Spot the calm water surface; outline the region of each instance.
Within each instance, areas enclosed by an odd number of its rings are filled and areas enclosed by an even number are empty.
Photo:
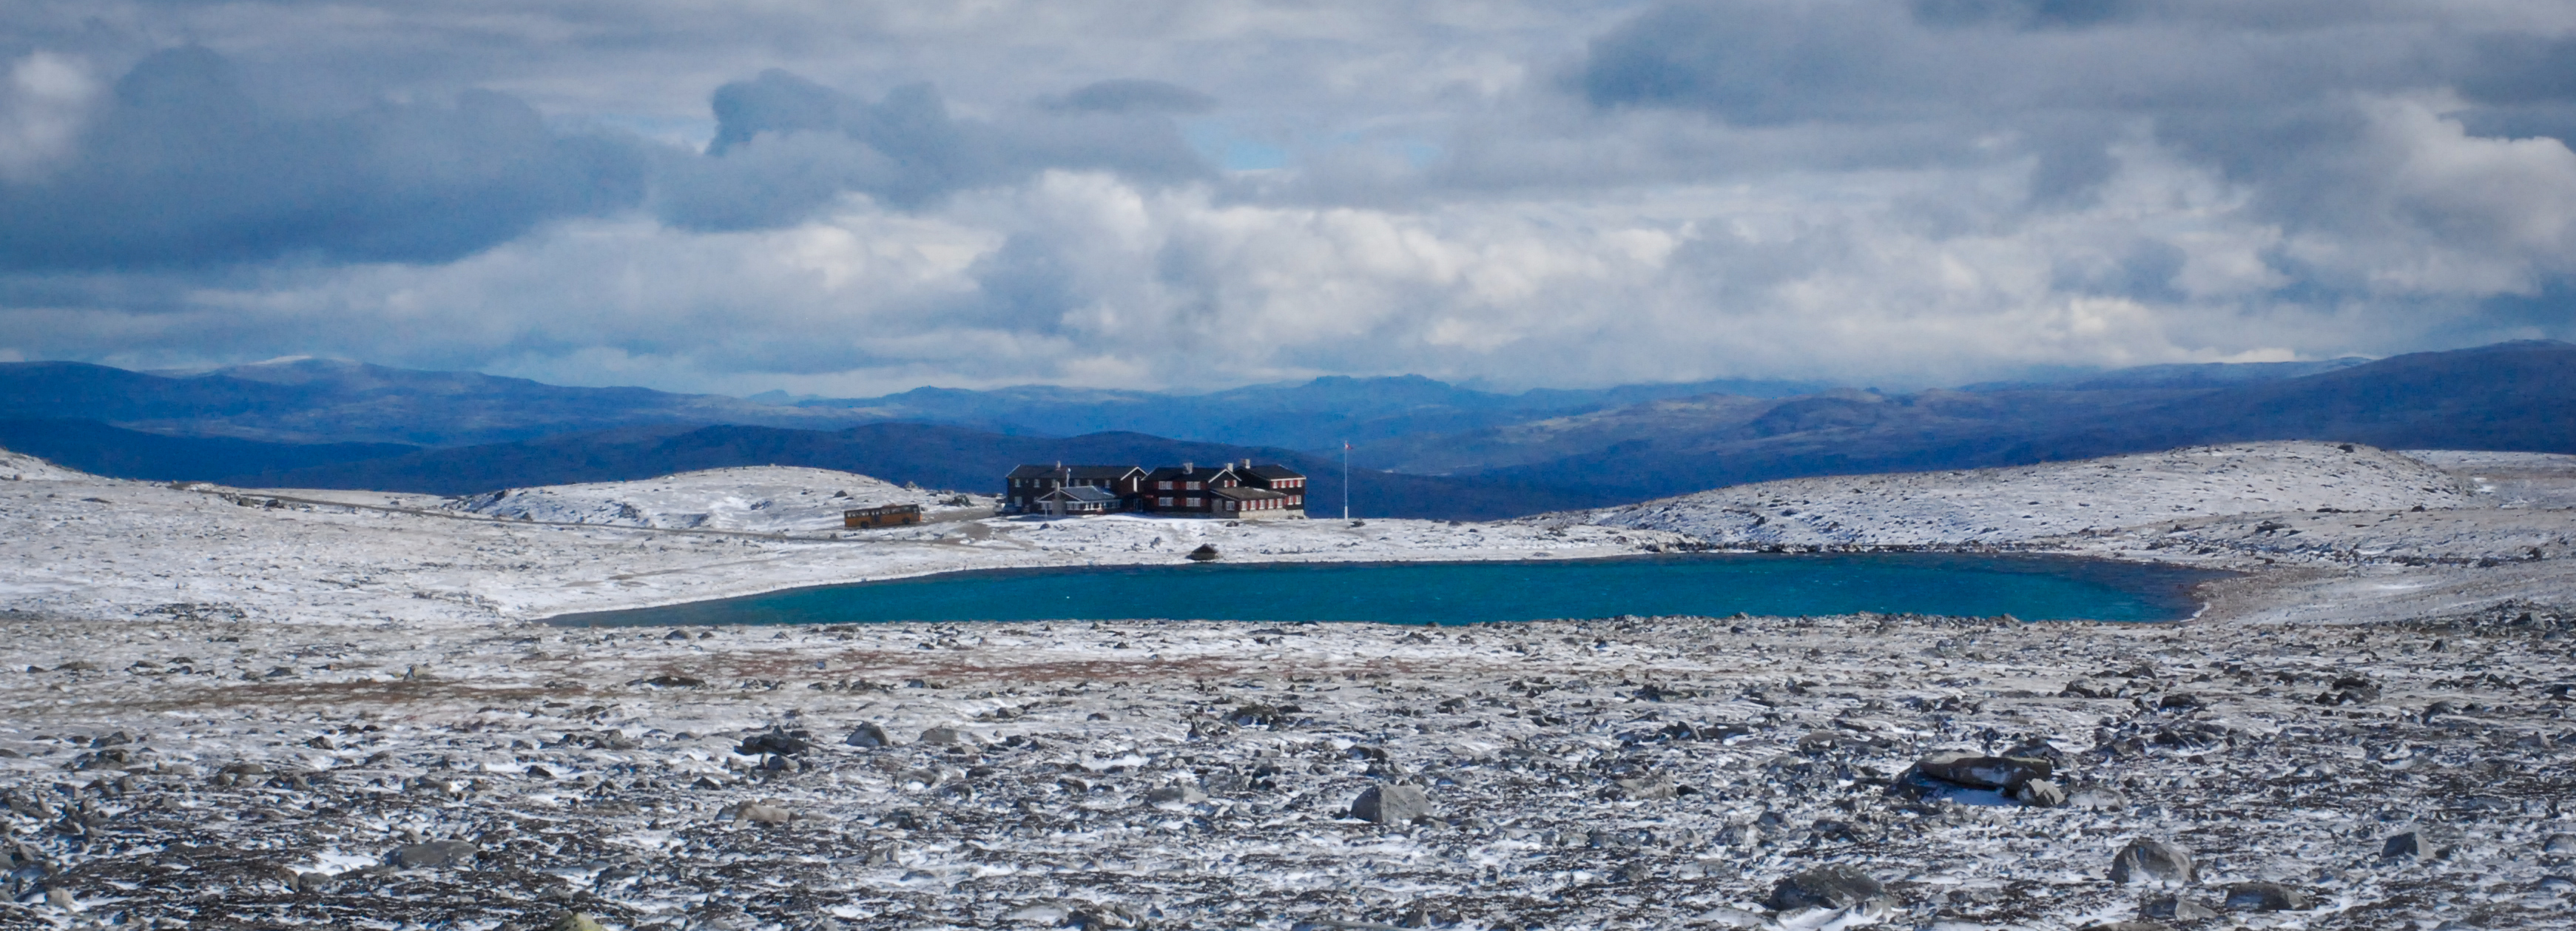
[[[665,607],[561,616],[554,622],[571,625],[817,624],[910,621],[1106,620],[1160,618],[1275,622],[1330,621],[1456,624],[1623,615],[1816,615],[1870,612],[2158,622],[2188,617],[2198,606],[2191,589],[2224,573],[2073,558],[1944,554],[1696,554],[1554,561],[1123,566],[979,571],[789,591]]]

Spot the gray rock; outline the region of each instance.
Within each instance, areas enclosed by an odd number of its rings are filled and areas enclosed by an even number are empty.
[[[2127,798],[2118,791],[2099,787],[2094,787],[2076,791],[2069,796],[2067,804],[2072,807],[2094,810],[2113,810],[2125,808],[2127,804]]]
[[[1918,772],[1931,778],[1959,785],[2010,791],[2033,779],[2050,779],[2054,769],[2048,761],[2034,758],[1993,756],[1961,751],[1943,751],[1925,757],[1915,766]]]
[[[1192,804],[1205,801],[1210,797],[1197,786],[1184,783],[1159,787],[1147,792],[1144,799],[1150,804]]]
[[[974,739],[968,734],[955,727],[932,727],[923,731],[918,740],[921,744],[944,746],[969,745],[975,743]]]
[[[1371,787],[1363,791],[1351,805],[1350,812],[1353,817],[1383,825],[1408,824],[1429,816],[1430,809],[1428,796],[1419,787],[1397,784],[1385,784]]]
[[[2384,859],[2418,858],[2436,858],[2446,855],[2450,848],[2446,841],[2450,839],[2448,833],[2426,826],[2418,825],[2391,835],[2385,839],[2380,855]]]
[[[2143,917],[2151,919],[2168,919],[2178,921],[2195,921],[2215,918],[2220,913],[2181,894],[2168,894],[2148,898],[2142,904],[2141,913]]]
[[[2312,906],[2312,898],[2306,891],[2272,882],[2246,882],[2233,884],[2226,887],[2225,907],[2232,910],[2247,911],[2289,911],[2306,910]]]
[[[2080,931],[2170,931],[2170,926],[2157,921],[2141,919],[2086,925]]]
[[[2553,854],[2576,854],[2576,834],[2553,834],[2543,843],[2543,852]]]
[[[1678,787],[1667,774],[1616,780],[1615,790],[1618,797],[1629,800],[1649,800],[1670,799],[1678,796]]]
[[[2116,854],[2108,876],[2113,883],[2154,882],[2187,884],[2197,880],[2196,866],[2189,851],[2179,846],[2155,839],[2141,838],[2131,841]]]
[[[1767,904],[1777,911],[1812,908],[1869,910],[1893,906],[1894,899],[1879,882],[1858,868],[1844,864],[1833,864],[1804,871],[1785,878],[1775,885]]]
[[[48,888],[45,893],[45,902],[50,906],[65,910],[74,910],[77,906],[76,898],[69,890],[61,888]]]
[[[2013,798],[2026,806],[2046,808],[2060,807],[2067,803],[2068,796],[2065,790],[2054,782],[2046,779],[2031,779],[2013,793]]]
[[[866,722],[859,725],[845,740],[845,744],[854,747],[874,748],[894,746],[894,742],[888,733],[879,725],[873,722]]]
[[[791,825],[797,816],[788,809],[758,802],[745,801],[727,809],[739,822],[776,826]]]
[[[480,849],[471,842],[455,840],[436,840],[403,845],[388,853],[387,862],[394,866],[407,869],[452,867],[462,865],[476,859]]]

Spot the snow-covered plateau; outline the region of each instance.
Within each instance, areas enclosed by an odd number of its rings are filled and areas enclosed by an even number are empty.
[[[810,469],[753,468],[453,499],[369,492],[236,489],[107,480],[0,453],[0,854],[9,860],[0,925],[236,928],[1765,928],[2576,927],[2570,641],[2576,458],[2262,442],[2012,469],[1777,481],[1627,507],[1476,525],[1423,521],[1022,520],[982,516],[992,501]],[[1562,559],[1673,549],[1925,548],[2066,553],[2236,569],[2196,620],[2170,625],[2030,624],[1967,617],[1599,618],[1457,628],[1166,621],[670,629],[549,627],[545,616],[962,569],[1177,561],[1203,543],[1230,560]],[[841,507],[923,503],[922,526],[845,532]]]

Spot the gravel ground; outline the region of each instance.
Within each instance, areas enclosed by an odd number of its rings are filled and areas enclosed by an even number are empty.
[[[2385,452],[2336,444],[2247,444],[2016,470],[1799,480],[1602,512],[1471,526],[1424,521],[962,520],[854,535],[780,516],[866,479],[782,472],[758,495],[712,476],[511,495],[536,509],[496,520],[421,496],[265,493],[104,480],[0,452],[0,855],[9,859],[0,926],[443,928],[1668,928],[2575,928],[2576,818],[2570,799],[2576,459],[2518,454]],[[550,627],[546,615],[965,568],[1168,562],[1204,542],[1235,560],[1545,559],[1687,548],[2048,551],[2240,570],[2190,623],[2130,626],[1915,617],[1594,619],[1466,628],[1153,622],[703,629]]]
[[[2079,927],[2128,919],[2173,894],[2219,915],[2174,927],[2431,928],[2575,927],[2576,811],[2570,811],[2568,609],[2521,605],[2400,625],[2205,623],[2151,627],[1912,617],[1610,619],[1467,628],[1167,623],[705,629],[297,630],[179,608],[152,626],[13,616],[0,680],[0,796],[12,871],[0,926],[479,928],[551,926],[576,912],[609,928],[1218,927],[1249,928]],[[1945,749],[2047,768],[2056,793],[1931,779],[1919,763]],[[2142,837],[2186,849],[2195,869],[2173,886],[2109,881],[2114,854]],[[1836,864],[1857,869],[1881,892],[1804,908],[1783,879]],[[1351,817],[1369,793],[1379,821]]]

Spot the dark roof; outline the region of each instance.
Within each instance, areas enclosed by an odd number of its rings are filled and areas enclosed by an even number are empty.
[[[1165,466],[1154,469],[1145,476],[1148,481],[1174,480],[1207,481],[1230,470],[1232,466],[1225,464],[1211,465],[1199,465],[1191,472],[1184,474],[1179,466]]]
[[[1063,488],[1055,489],[1040,497],[1040,500],[1062,497],[1078,502],[1093,503],[1113,502],[1119,500],[1117,496],[1100,488],[1089,486],[1068,486]]]
[[[1080,465],[1060,466],[1048,464],[1021,464],[1006,476],[1006,480],[1032,479],[1058,477],[1069,471],[1072,479],[1090,479],[1115,480],[1141,470],[1135,466],[1093,465]]]
[[[1301,473],[1278,464],[1260,464],[1241,470],[1250,475],[1266,480],[1291,479],[1301,479],[1307,477]]]
[[[1286,498],[1290,495],[1268,489],[1253,487],[1231,487],[1213,489],[1209,492],[1214,496],[1242,501],[1263,500],[1278,500]]]

